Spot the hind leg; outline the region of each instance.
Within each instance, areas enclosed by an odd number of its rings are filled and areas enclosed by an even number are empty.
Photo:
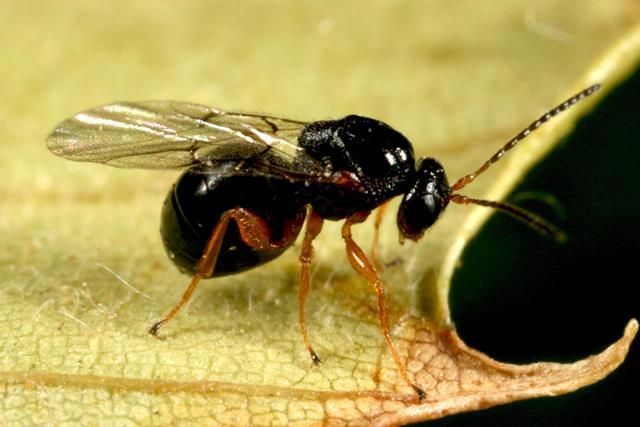
[[[201,257],[195,268],[195,273],[180,300],[164,318],[156,323],[149,329],[149,333],[155,336],[161,327],[175,317],[189,300],[202,279],[211,277],[214,273],[216,264],[228,226],[232,220],[236,222],[242,241],[249,246],[257,250],[282,248],[290,245],[298,233],[297,224],[293,223],[286,227],[281,241],[272,242],[270,229],[264,219],[248,210],[243,208],[235,208],[224,212],[213,230]]]

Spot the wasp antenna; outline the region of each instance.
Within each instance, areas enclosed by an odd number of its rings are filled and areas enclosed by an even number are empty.
[[[527,137],[531,133],[539,128],[543,124],[555,116],[571,107],[580,101],[588,97],[601,88],[601,84],[595,84],[576,94],[547,112],[541,116],[520,132],[511,139],[503,146],[476,171],[461,178],[451,187],[453,191],[459,190],[470,183],[493,164],[500,160],[504,155],[508,151],[515,147],[518,143]]]
[[[534,214],[516,206],[504,203],[494,201],[472,198],[458,194],[451,194],[449,201],[460,204],[473,204],[481,206],[493,208],[502,212],[506,213],[522,222],[538,232],[553,239],[559,243],[564,243],[567,239],[566,234],[560,229],[538,216]]]

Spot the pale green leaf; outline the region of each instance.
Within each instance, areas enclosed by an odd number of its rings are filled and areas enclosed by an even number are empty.
[[[420,243],[399,246],[392,216],[384,220],[381,259],[403,261],[384,272],[395,337],[410,372],[429,395],[421,403],[399,377],[378,328],[374,292],[343,262],[339,224],[327,224],[317,244],[312,291],[307,307],[310,336],[324,363],[314,369],[300,337],[297,319],[298,245],[276,261],[254,271],[204,283],[183,314],[163,330],[161,341],[149,336],[146,329],[177,301],[188,281],[164,255],[158,232],[160,205],[177,174],[171,172],[120,170],[92,164],[74,164],[50,155],[43,140],[56,123],[80,110],[118,100],[177,99],[237,110],[260,111],[306,120],[356,113],[385,120],[412,140],[418,154],[440,158],[452,179],[473,170],[501,144],[545,110],[572,93],[597,81],[609,89],[631,72],[640,57],[638,6],[632,1],[555,1],[497,1],[481,5],[473,1],[319,2],[80,2],[68,0],[5,3],[0,14],[0,118],[0,391],[0,424],[321,424],[391,424],[428,419],[537,396],[564,393],[597,381],[622,363],[638,327],[632,320],[621,339],[599,355],[571,364],[544,363],[522,366],[501,364],[461,343],[451,323],[447,299],[451,277],[463,247],[487,217],[487,210],[451,207]],[[597,101],[597,97],[553,121],[470,187],[470,194],[499,200],[572,127],[576,119]],[[357,226],[355,237],[367,248],[372,227]]]

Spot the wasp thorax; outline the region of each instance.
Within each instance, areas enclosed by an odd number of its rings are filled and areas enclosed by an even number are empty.
[[[353,173],[358,179],[364,189],[356,191],[340,186],[319,184],[315,186],[311,203],[315,210],[323,217],[329,219],[343,219],[357,212],[373,210],[386,200],[405,193],[414,179],[415,165],[413,150],[410,143],[403,135],[379,120],[353,115],[337,120],[317,122],[308,125],[299,136],[299,145],[304,149],[306,154],[320,161],[334,171],[344,171]]]
[[[354,172],[361,178],[370,179],[393,177],[408,175],[413,173],[414,164],[413,149],[410,142],[400,133],[381,121],[355,115],[351,115],[339,120],[316,122],[306,127],[299,139],[299,143],[305,150],[307,154],[328,164],[335,170],[342,170]]]

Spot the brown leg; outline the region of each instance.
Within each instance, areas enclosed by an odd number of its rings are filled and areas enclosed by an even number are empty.
[[[313,349],[310,342],[307,331],[305,313],[305,302],[309,291],[310,283],[310,266],[313,254],[313,247],[312,243],[315,238],[321,231],[323,223],[323,219],[310,207],[307,222],[305,234],[303,241],[301,253],[299,258],[301,266],[301,271],[299,287],[299,319],[301,331],[305,345],[315,366],[322,362]]]
[[[383,285],[374,266],[370,262],[363,251],[352,238],[351,225],[363,222],[368,216],[369,212],[361,212],[347,218],[342,228],[342,236],[346,244],[346,250],[349,261],[353,268],[365,279],[372,285],[376,293],[378,301],[379,317],[381,328],[389,349],[402,377],[414,390],[421,400],[426,396],[425,392],[411,381],[400,358],[390,332],[388,316]]]
[[[212,232],[202,255],[196,266],[196,273],[184,293],[181,299],[163,319],[157,322],[149,329],[149,333],[153,335],[157,335],[160,327],[175,317],[191,297],[194,291],[201,280],[212,276],[221,247],[222,242],[230,221],[233,220],[237,223],[242,240],[248,245],[257,249],[262,249],[275,245],[270,240],[270,232],[266,224],[262,218],[243,208],[237,208],[225,212]]]
[[[388,207],[389,202],[385,202],[377,208],[376,214],[374,222],[374,231],[370,257],[374,266],[379,267],[378,258],[378,254],[379,234],[381,223],[386,212]]]

